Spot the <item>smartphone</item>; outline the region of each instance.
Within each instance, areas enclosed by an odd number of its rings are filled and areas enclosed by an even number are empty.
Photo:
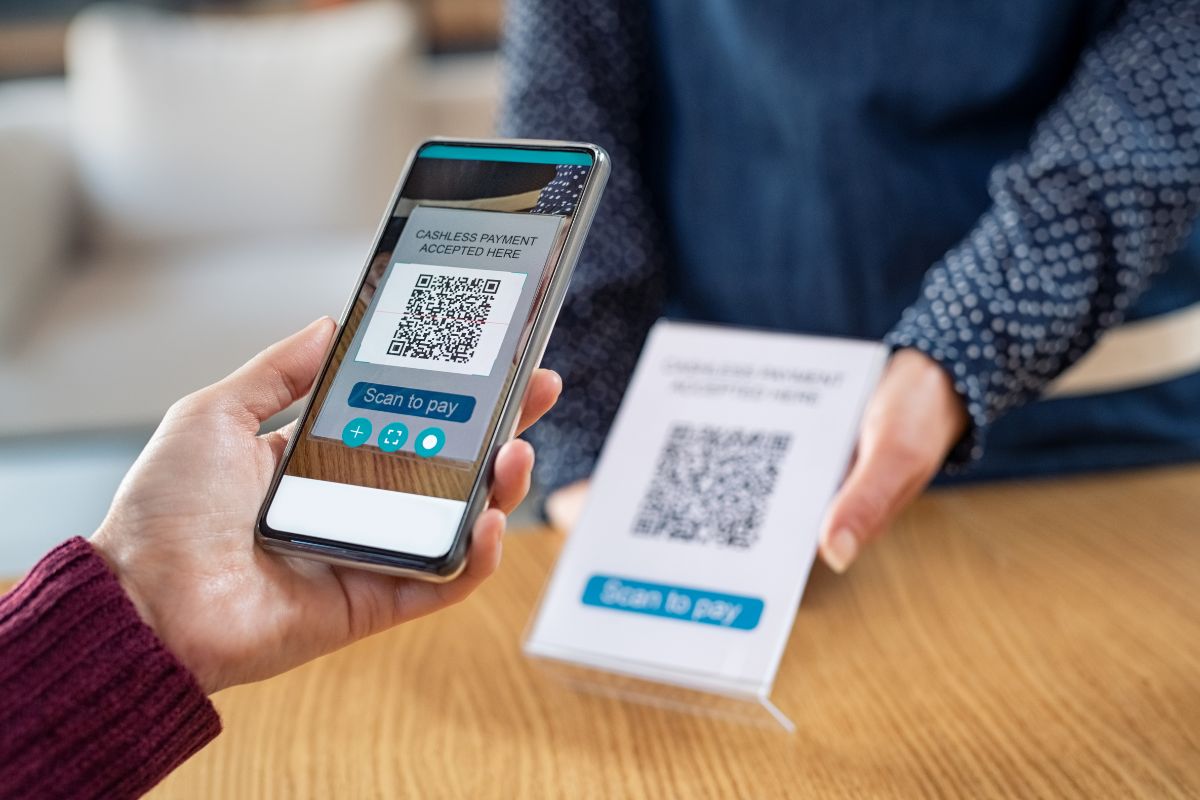
[[[436,581],[452,580],[464,567],[473,523],[488,502],[493,462],[500,446],[513,436],[525,388],[542,354],[609,173],[609,159],[601,147],[584,143],[519,140],[434,140],[416,148],[389,204],[369,258],[340,322],[331,352],[317,380],[259,514],[256,537],[264,549],[349,566]]]

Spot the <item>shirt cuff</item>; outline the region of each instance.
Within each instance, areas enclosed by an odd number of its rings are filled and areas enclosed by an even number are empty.
[[[192,674],[164,645],[143,621],[108,566],[84,539],[76,537],[57,547],[41,560],[18,586],[0,600],[0,724],[0,795],[7,797],[131,797],[145,792],[216,736],[221,728],[218,714]]]

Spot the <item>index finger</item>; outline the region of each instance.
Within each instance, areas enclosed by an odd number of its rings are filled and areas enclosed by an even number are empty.
[[[533,374],[522,402],[522,409],[517,428],[518,434],[527,429],[551,409],[562,392],[562,380],[558,373],[548,369],[539,368]]]

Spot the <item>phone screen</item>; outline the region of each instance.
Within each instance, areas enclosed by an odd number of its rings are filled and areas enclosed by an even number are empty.
[[[460,526],[541,303],[594,166],[591,152],[429,143],[418,151],[375,249],[264,518],[263,535],[307,538],[434,558],[448,554]]]

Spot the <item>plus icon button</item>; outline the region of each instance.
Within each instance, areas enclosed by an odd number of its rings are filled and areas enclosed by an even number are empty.
[[[371,435],[372,427],[371,423],[368,419],[360,417],[354,419],[347,423],[342,432],[342,440],[345,445],[349,447],[358,447],[367,441]]]

